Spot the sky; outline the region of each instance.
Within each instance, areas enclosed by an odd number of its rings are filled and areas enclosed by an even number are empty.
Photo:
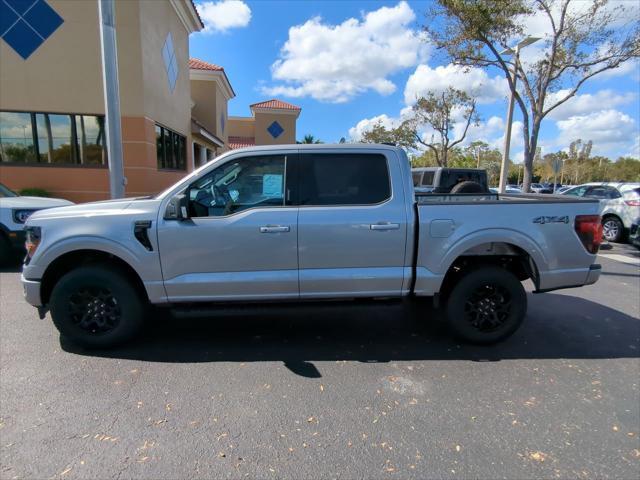
[[[430,44],[422,29],[430,3],[426,1],[289,1],[195,0],[198,10],[205,24],[205,30],[190,36],[190,56],[223,66],[237,96],[229,102],[229,115],[249,116],[249,104],[277,97],[303,108],[297,126],[298,139],[309,133],[327,143],[338,142],[342,136],[349,141],[357,141],[363,132],[377,122],[389,127],[395,125],[409,110],[414,101],[428,91],[441,91],[452,85],[476,97],[481,123],[471,128],[466,141],[481,140],[501,150],[503,143],[508,95],[506,79],[497,71],[474,69],[465,72],[454,66]],[[540,138],[543,154],[567,149],[572,139],[593,140],[593,155],[640,157],[640,62],[629,61],[617,69],[595,77],[584,84],[576,97],[572,98],[543,121]],[[516,106],[512,135],[511,158],[516,162],[522,161],[522,122]],[[627,17],[640,21],[640,3],[633,0],[612,0],[629,8]],[[522,62],[535,59],[542,51],[543,41],[522,50]],[[548,26],[534,17],[527,25],[529,34],[543,36]],[[578,1],[576,9],[586,3]],[[423,135],[431,136],[424,128]]]

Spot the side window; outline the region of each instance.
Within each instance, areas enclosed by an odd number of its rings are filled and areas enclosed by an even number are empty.
[[[610,197],[606,187],[590,187],[592,188],[588,189],[584,195],[586,197],[600,199],[609,199]]]
[[[380,203],[391,197],[391,190],[389,174],[385,156],[378,154],[355,154],[342,153],[338,154],[312,154],[302,155],[299,170],[299,201],[301,205],[370,205]]]
[[[419,186],[421,183],[422,172],[413,172],[412,175],[413,182],[414,186]]]
[[[433,186],[434,180],[434,172],[432,171],[425,171],[424,174],[422,181],[422,185],[425,186]]]
[[[588,187],[584,186],[583,187],[579,187],[573,188],[564,193],[567,195],[576,196],[584,196],[585,192],[586,191]]]
[[[225,163],[192,184],[189,189],[189,196],[190,216],[195,217],[210,217],[230,215],[247,209],[259,207],[275,207],[284,205],[285,172],[286,162],[284,155],[248,157]]]
[[[622,196],[619,191],[615,188],[611,187],[608,187],[606,188],[607,192],[607,198],[610,199],[616,199],[621,197]]]

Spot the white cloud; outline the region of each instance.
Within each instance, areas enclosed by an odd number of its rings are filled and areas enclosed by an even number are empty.
[[[251,10],[247,4],[241,0],[222,0],[217,2],[209,1],[203,2],[195,5],[205,26],[204,33],[220,32],[225,32],[230,29],[235,28],[245,27],[249,24],[251,17]]]
[[[388,129],[396,128],[400,123],[401,119],[390,117],[384,114],[370,118],[361,120],[353,127],[349,129],[349,136],[352,141],[360,141],[364,133],[372,129],[377,123]]]
[[[633,92],[618,93],[613,90],[605,89],[592,94],[580,94],[576,95],[549,113],[549,118],[557,120],[564,120],[573,116],[588,115],[592,113],[600,111],[605,107],[609,109],[616,106],[629,104],[637,99],[637,94]],[[550,106],[565,97],[569,92],[569,90],[560,90],[560,91],[549,94],[544,106]]]
[[[396,85],[388,79],[389,75],[413,66],[426,58],[429,48],[423,40],[423,35],[408,26],[416,20],[416,15],[404,0],[393,7],[384,7],[366,14],[360,19],[350,18],[337,25],[325,24],[320,16],[313,18],[301,25],[292,26],[289,30],[289,37],[280,53],[280,57],[272,66],[272,76],[274,80],[284,82],[274,86],[261,88],[265,94],[298,97],[309,96],[317,100],[331,102],[345,102],[365,91],[372,90],[382,95],[388,95],[396,90]]]
[[[416,99],[424,95],[429,91],[441,92],[451,86],[464,91],[476,98],[479,103],[492,103],[505,97],[509,92],[507,81],[504,77],[496,76],[492,78],[483,70],[479,68],[466,68],[450,64],[445,66],[439,66],[433,69],[427,65],[423,64],[418,66],[415,71],[408,79],[404,92],[404,100],[407,105],[415,103]]]
[[[593,140],[593,154],[615,157],[632,148],[638,134],[638,127],[635,120],[626,114],[613,109],[609,109],[585,115],[574,116],[557,122],[557,127],[560,132],[558,144],[562,143],[566,145],[577,138],[584,141]]]

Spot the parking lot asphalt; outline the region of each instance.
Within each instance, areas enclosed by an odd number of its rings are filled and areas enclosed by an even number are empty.
[[[23,301],[17,271],[0,272],[0,478],[290,478],[295,479],[360,478],[637,478],[640,474],[640,255],[632,247],[616,245],[602,253],[603,276],[594,286],[529,296],[529,312],[523,327],[503,344],[483,348],[455,343],[441,324],[428,319],[434,313],[425,305],[411,311],[405,306],[384,304],[368,306],[222,313],[214,318],[184,319],[154,318],[141,339],[132,345],[109,351],[84,351],[61,342],[50,318],[39,320],[35,310]]]

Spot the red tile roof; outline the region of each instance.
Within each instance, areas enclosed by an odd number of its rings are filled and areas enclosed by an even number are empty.
[[[266,101],[255,103],[250,105],[251,108],[280,109],[301,111],[301,107],[276,99],[272,99]]]
[[[255,146],[255,139],[256,138],[252,137],[228,136],[228,145],[230,149],[235,149],[247,147],[251,146]]]
[[[189,68],[192,69],[200,70],[219,71],[223,71],[224,73],[224,68],[220,66],[203,61],[199,59],[193,58],[189,58]]]

